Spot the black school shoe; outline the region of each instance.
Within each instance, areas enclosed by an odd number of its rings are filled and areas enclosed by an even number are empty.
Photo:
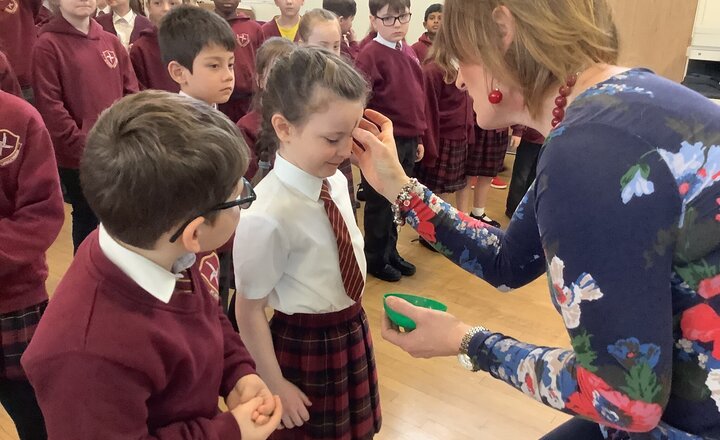
[[[382,267],[368,267],[368,273],[378,279],[388,282],[395,282],[399,281],[402,277],[402,273],[400,271],[389,264],[387,264]]]
[[[494,227],[499,228],[501,228],[501,224],[498,222],[489,218],[485,213],[481,216],[477,216],[473,214],[469,215],[475,219]]]
[[[408,262],[398,255],[394,256],[395,257],[390,257],[389,261],[391,266],[397,270],[404,276],[413,276],[416,272],[416,266]]]

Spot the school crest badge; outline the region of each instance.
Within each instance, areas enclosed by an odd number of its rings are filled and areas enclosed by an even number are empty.
[[[237,44],[241,47],[246,47],[250,42],[250,38],[248,34],[247,33],[244,33],[240,34],[236,34],[236,36]]]
[[[0,167],[6,166],[15,161],[19,155],[21,146],[20,137],[9,130],[4,129],[0,129]]]
[[[19,7],[18,1],[16,0],[0,0],[0,10],[1,10],[9,14],[14,14],[18,11]]]
[[[118,61],[117,57],[114,51],[112,50],[106,50],[101,53],[103,54],[102,55],[103,59],[108,66],[108,67],[113,68],[113,69],[117,67]]]
[[[210,293],[213,297],[219,300],[219,259],[216,253],[214,252],[202,258],[200,262],[199,269],[202,278],[207,286]]]

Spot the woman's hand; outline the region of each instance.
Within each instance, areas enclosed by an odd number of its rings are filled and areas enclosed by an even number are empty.
[[[381,334],[383,338],[407,352],[413,357],[426,358],[457,355],[463,338],[471,326],[465,324],[449,313],[414,306],[401,298],[393,297],[388,297],[386,301],[390,308],[412,319],[416,324],[416,329],[410,332],[403,333],[394,328],[386,315],[383,321]]]
[[[364,177],[376,191],[393,203],[409,179],[405,173],[399,161],[393,134],[392,122],[386,117],[379,113],[372,110],[365,110],[365,117],[358,128],[354,130],[353,135],[355,142],[353,146],[353,157],[363,173]]]

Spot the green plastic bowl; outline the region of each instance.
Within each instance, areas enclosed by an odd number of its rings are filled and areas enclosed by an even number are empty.
[[[447,310],[447,306],[441,302],[428,298],[414,295],[398,293],[386,293],[383,300],[384,305],[384,309],[391,322],[407,331],[415,330],[417,324],[410,318],[391,309],[387,304],[386,299],[391,296],[402,298],[407,301],[416,306],[446,312]]]

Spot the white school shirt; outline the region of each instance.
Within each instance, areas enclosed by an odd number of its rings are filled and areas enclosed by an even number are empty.
[[[193,265],[196,259],[195,254],[190,253],[185,255],[176,261],[171,272],[143,256],[124,247],[109,235],[106,229],[100,224],[98,234],[99,245],[104,255],[125,274],[148,293],[165,304],[169,303],[176,286],[176,281],[184,276],[178,274]]]
[[[249,209],[243,211],[236,231],[233,252],[237,292],[250,300],[268,297],[268,306],[286,314],[301,313],[326,313],[342,310],[356,303],[346,294],[340,272],[337,242],[320,195],[322,180],[303,171],[277,154],[274,168],[256,187],[257,199]],[[366,278],[366,264],[363,238],[355,220],[347,186],[347,179],[338,171],[328,179],[331,197],[338,207],[345,222],[352,240],[354,252],[364,279]]]
[[[385,39],[378,33],[374,40],[375,41],[383,45],[392,49],[397,49],[397,45],[399,42],[401,49],[403,45],[403,41],[397,42],[389,42],[391,41]]]
[[[136,15],[134,11],[131,8],[128,13],[123,16],[118,15],[117,13],[113,12],[113,24],[119,39],[125,48],[128,49],[130,45],[130,40],[131,36],[134,26]]]

